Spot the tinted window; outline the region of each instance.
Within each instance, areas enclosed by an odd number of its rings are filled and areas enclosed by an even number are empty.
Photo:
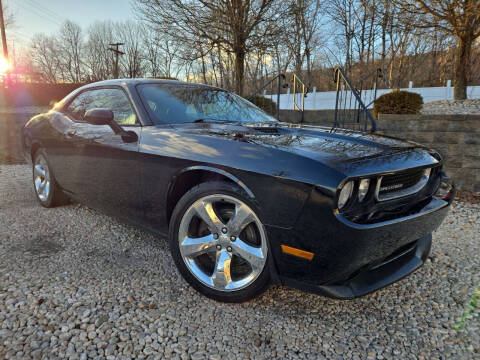
[[[277,121],[251,103],[236,95],[223,90],[210,88],[184,85],[144,84],[138,86],[139,93],[148,111],[156,123],[178,123],[193,122],[200,119],[222,121],[249,122],[247,123]]]
[[[112,110],[114,114],[114,120],[121,125],[133,125],[137,123],[136,116],[126,95],[121,89],[96,89],[94,90],[89,90],[81,93],[72,101],[67,110],[68,113],[78,121],[84,121],[84,115],[87,110],[98,108],[104,108]]]

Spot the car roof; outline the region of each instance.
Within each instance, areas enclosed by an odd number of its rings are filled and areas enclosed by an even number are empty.
[[[59,101],[57,105],[59,109],[63,108],[72,98],[76,96],[80,93],[91,88],[106,86],[119,86],[124,87],[131,86],[135,86],[138,84],[158,84],[187,86],[191,87],[204,88],[215,89],[224,91],[223,89],[209,85],[195,83],[185,82],[177,80],[169,79],[147,78],[126,78],[122,79],[115,79],[105,80],[87,84],[80,87],[73,91],[60,101]]]
[[[122,86],[128,85],[147,84],[158,84],[181,85],[192,86],[196,87],[200,87],[217,88],[212,86],[203,84],[194,83],[186,82],[178,80],[170,79],[146,78],[126,78],[122,79],[113,79],[100,81],[88,84],[83,87],[83,88],[99,86],[119,85]]]

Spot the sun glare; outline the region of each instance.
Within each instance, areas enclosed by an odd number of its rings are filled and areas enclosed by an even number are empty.
[[[0,74],[2,74],[6,73],[9,69],[9,64],[8,60],[3,57],[0,56]]]

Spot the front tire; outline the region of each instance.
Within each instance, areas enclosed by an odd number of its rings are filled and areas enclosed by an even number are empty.
[[[194,187],[183,196],[175,207],[171,218],[169,239],[171,253],[178,269],[186,281],[199,292],[212,299],[225,302],[243,302],[261,294],[270,284],[268,240],[265,229],[258,216],[259,210],[255,203],[237,186],[224,182],[207,182]]]
[[[32,164],[33,164],[33,184],[36,197],[40,204],[45,207],[48,208],[65,204],[69,201],[56,182],[51,168],[47,160],[46,154],[44,150],[40,149],[34,153]]]

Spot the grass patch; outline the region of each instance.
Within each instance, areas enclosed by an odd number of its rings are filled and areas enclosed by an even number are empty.
[[[479,283],[470,301],[467,305],[460,319],[456,325],[455,328],[456,331],[460,331],[464,326],[467,320],[467,319],[471,318],[471,314],[478,308],[478,306],[480,299],[480,283]]]

